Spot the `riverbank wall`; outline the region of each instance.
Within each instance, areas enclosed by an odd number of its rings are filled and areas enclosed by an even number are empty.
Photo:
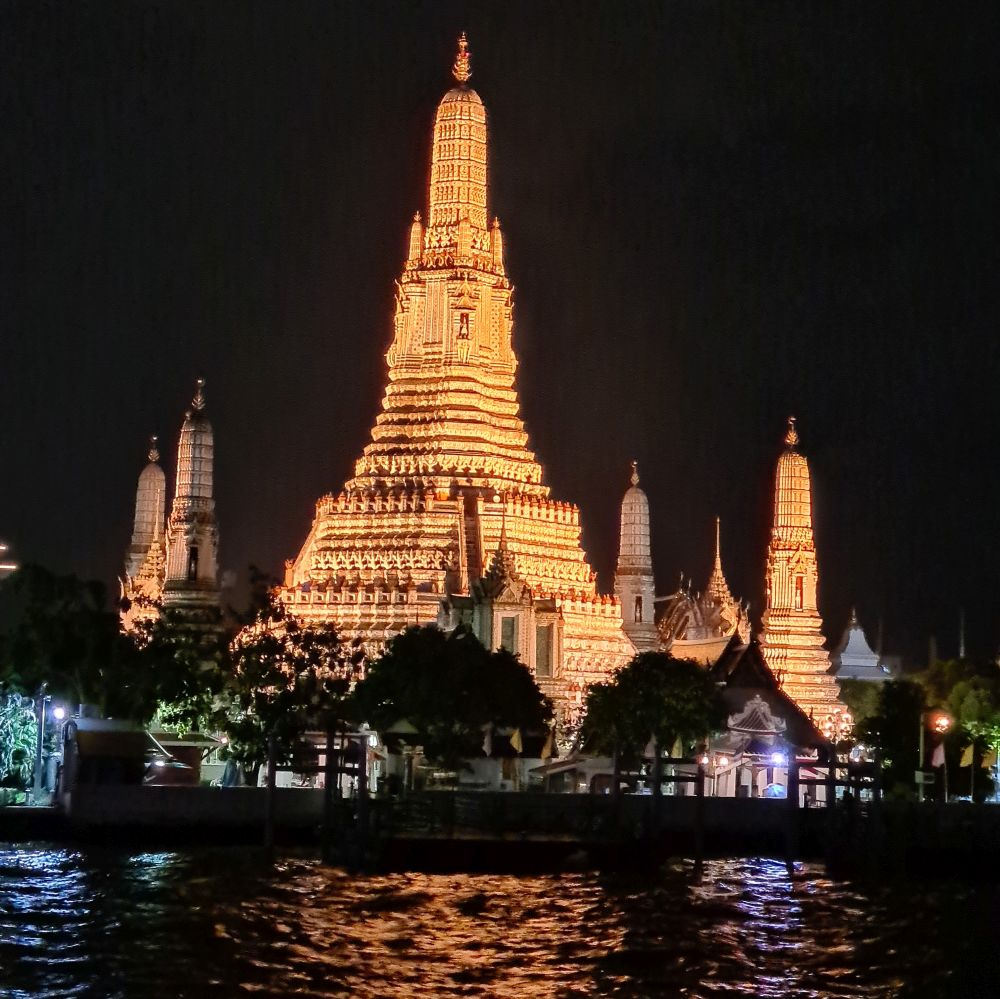
[[[668,797],[429,791],[394,799],[339,800],[326,812],[322,790],[277,788],[270,803],[264,788],[131,787],[89,787],[76,789],[61,808],[0,808],[0,840],[61,842],[154,849],[207,844],[262,845],[270,821],[274,844],[322,846],[327,856],[361,866],[403,870],[558,870],[568,866],[614,867],[646,864],[673,856],[698,857],[772,856],[789,860],[825,860],[832,872],[848,876],[890,873],[984,876],[981,859],[1000,847],[1000,807],[964,803],[842,802],[830,808],[799,808],[782,799],[741,799],[686,796]]]

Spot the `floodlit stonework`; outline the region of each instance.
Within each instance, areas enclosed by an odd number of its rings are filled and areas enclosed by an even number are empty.
[[[183,422],[178,447],[175,492],[166,532],[166,560],[163,602],[165,608],[174,607],[191,613],[216,609],[219,603],[218,568],[217,562],[218,536],[213,489],[214,449],[214,432],[205,412],[204,380],[199,379],[195,396]]]
[[[200,618],[211,624],[219,605],[217,557],[218,537],[213,491],[214,434],[205,410],[204,381],[199,378],[196,393],[182,425],[178,447],[175,492],[169,518],[164,525],[166,480],[158,459],[157,438],[152,438],[149,460],[138,481],[132,542],[128,548],[121,585],[121,619],[124,630],[132,630],[141,622],[157,619],[161,607],[175,608],[196,623]]]
[[[807,460],[797,451],[798,439],[794,418],[790,418],[785,440],[786,448],[777,462],[774,517],[766,568],[766,608],[763,618],[762,648],[767,664],[778,678],[783,689],[825,734],[841,734],[849,725],[849,714],[839,698],[839,689],[830,671],[830,661],[821,631],[822,621],[817,606],[818,567],[812,525],[811,484]]]
[[[640,488],[637,462],[633,462],[631,484],[623,499],[621,513],[619,554],[615,578],[615,592],[621,604],[626,633],[639,651],[655,650],[659,644],[654,618],[655,585],[651,552],[649,501],[645,492]]]
[[[147,464],[138,479],[132,540],[126,554],[124,574],[120,581],[123,610],[121,614],[122,626],[127,631],[133,630],[139,622],[155,619],[161,602],[166,563],[164,526],[165,512],[165,475],[159,461],[158,439],[151,437]]]
[[[299,620],[335,622],[346,635],[361,638],[371,651],[410,625],[476,620],[479,635],[489,646],[510,645],[535,672],[543,689],[566,709],[579,701],[584,685],[601,679],[635,652],[624,632],[619,601],[597,593],[595,575],[582,548],[579,508],[552,498],[521,419],[515,382],[516,358],[512,343],[512,288],[505,271],[502,229],[487,213],[487,116],[479,95],[469,87],[469,53],[463,34],[453,72],[457,83],[439,102],[434,124],[428,212],[410,224],[407,259],[396,285],[392,343],[387,352],[388,384],[370,439],[342,491],[319,499],[312,527],[296,559],[288,563],[282,597]]]

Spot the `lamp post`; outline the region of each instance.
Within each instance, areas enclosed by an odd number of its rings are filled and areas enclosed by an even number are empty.
[[[952,723],[950,716],[943,712],[935,712],[930,715],[926,712],[921,712],[919,726],[918,759],[918,771],[919,776],[918,789],[918,802],[924,802],[924,776],[925,728],[929,719],[935,732],[943,738],[950,728]],[[944,797],[946,803],[948,799],[948,776],[946,756],[944,756]]]
[[[38,689],[35,698],[36,736],[36,751],[32,803],[37,805],[42,797],[43,780],[42,759],[44,739],[45,719],[45,703],[49,699],[45,692],[47,688],[47,683],[43,682]]]
[[[949,795],[948,790],[948,771],[946,753],[944,747],[944,737],[951,727],[952,719],[946,714],[940,713],[935,716],[933,723],[935,730],[941,737],[941,742],[943,766],[943,774],[944,802],[947,803]]]

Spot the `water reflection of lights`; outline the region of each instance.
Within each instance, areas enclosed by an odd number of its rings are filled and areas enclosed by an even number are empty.
[[[904,980],[927,984],[926,995],[945,995],[955,968],[943,957],[951,941],[977,933],[987,942],[993,930],[970,903],[970,893],[937,886],[933,893],[905,885],[866,893],[824,878],[816,867],[799,866],[791,877],[782,862],[763,860],[708,861],[699,880],[685,861],[628,875],[576,873],[537,877],[402,874],[358,877],[297,856],[268,862],[261,852],[245,849],[133,854],[106,850],[0,850],[0,895],[6,904],[0,908],[0,978],[13,995],[90,996],[229,996],[249,992],[273,996],[463,996],[532,999],[569,995],[735,995],[889,999]]]

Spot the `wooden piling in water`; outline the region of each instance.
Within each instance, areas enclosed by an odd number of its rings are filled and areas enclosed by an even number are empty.
[[[275,815],[276,763],[277,751],[275,738],[271,737],[268,741],[264,832],[264,847],[269,850],[273,849],[275,836]]]
[[[794,861],[798,855],[799,845],[799,835],[800,783],[799,762],[794,759],[790,761],[786,794],[785,843],[786,865],[790,873],[794,870]]]
[[[328,864],[332,862],[332,840],[334,820],[334,787],[336,770],[334,756],[334,733],[331,729],[326,735],[324,771],[323,818],[321,833],[321,855],[323,863]]]

